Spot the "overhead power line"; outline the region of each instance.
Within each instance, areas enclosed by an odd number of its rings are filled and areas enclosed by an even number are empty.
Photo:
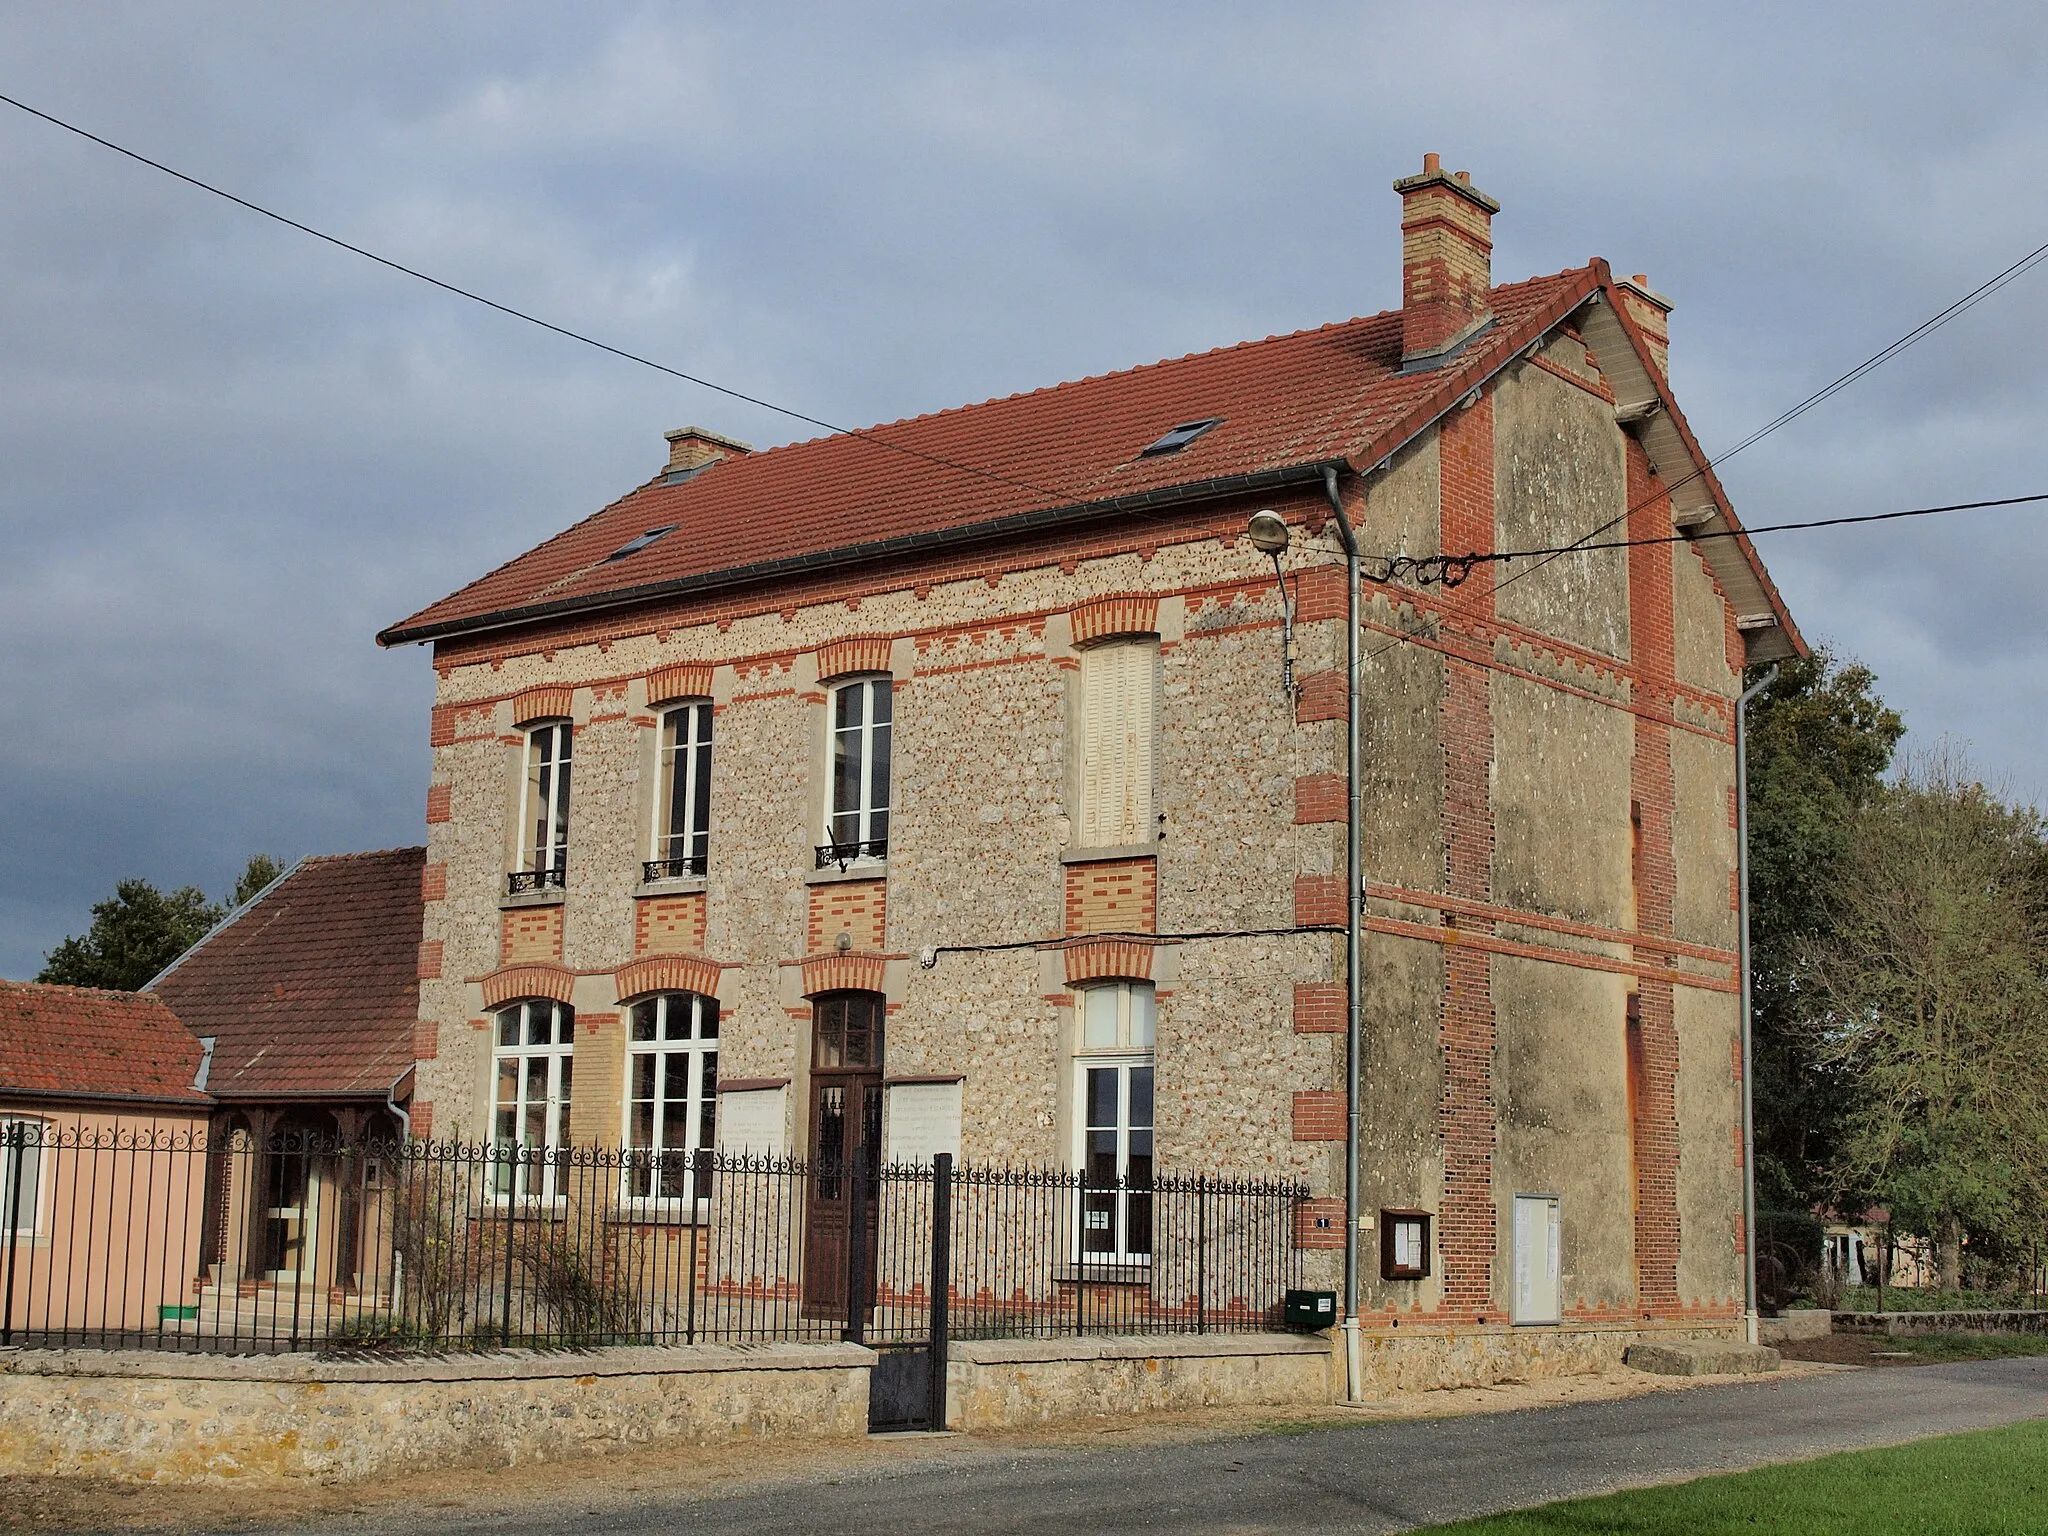
[[[836,434],[855,438],[896,453],[1071,504],[1078,499],[1071,494],[890,441],[867,430],[849,428],[671,366],[491,298],[345,240],[143,154],[3,93],[0,102],[181,182],[306,235],[448,293],[597,350],[730,398]]]
[[[1375,579],[1386,583],[1408,575],[1419,585],[1459,586],[1479,564],[1502,563],[1519,559],[1743,537],[1759,534],[1891,521],[1982,509],[2006,507],[2048,501],[2048,492],[2022,496],[1892,511],[1777,523],[1737,529],[1706,530],[1698,529],[1667,535],[1596,542],[1579,542],[1566,546],[1445,556],[1384,555],[1364,557],[1381,563]]]
[[[1503,588],[1587,540],[1596,538],[1645,507],[1697,479],[1787,425],[1955,319],[2048,258],[2048,243],[2044,243],[1835,379],[1829,382],[1721,453],[1695,466],[1691,471],[1582,536],[1580,540],[1556,550],[1537,563],[1504,579],[1499,585]]]

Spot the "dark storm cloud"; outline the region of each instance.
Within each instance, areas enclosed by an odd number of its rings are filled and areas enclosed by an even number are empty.
[[[491,295],[825,418],[858,425],[1383,308],[1399,300],[1393,179],[1436,148],[1502,201],[1495,272],[1513,278],[1604,256],[1676,297],[1674,380],[1705,443],[1725,446],[2048,236],[2038,190],[2048,131],[2041,19],[2032,8],[1270,7],[1121,7],[63,6],[0,15],[0,87],[262,201]],[[406,282],[10,113],[0,117],[0,708],[0,974],[23,975],[124,874],[222,889],[252,850],[291,854],[416,841],[425,776],[426,657],[374,650],[373,632],[610,499],[659,463],[662,429],[689,420],[768,444],[811,430],[593,354]],[[1781,535],[1765,552],[1806,630],[1869,659],[1918,735],[1967,737],[1987,771],[2034,795],[2045,736],[2032,686],[2048,642],[2039,591],[2040,515],[2016,511],[1849,535]],[[1725,478],[1752,522],[2048,489],[2041,445],[2045,271],[1726,467]]]

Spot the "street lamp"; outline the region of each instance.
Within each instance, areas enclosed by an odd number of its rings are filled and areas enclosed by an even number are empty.
[[[1247,536],[1254,547],[1272,558],[1282,606],[1283,630],[1283,688],[1291,700],[1296,694],[1295,669],[1297,654],[1294,632],[1294,604],[1290,596],[1280,558],[1290,545],[1291,531],[1284,519],[1272,509],[1263,509],[1254,513],[1248,521]]]

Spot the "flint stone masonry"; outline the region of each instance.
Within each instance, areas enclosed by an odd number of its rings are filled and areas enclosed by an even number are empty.
[[[845,1344],[618,1349],[390,1362],[340,1362],[293,1356],[247,1358],[172,1356],[146,1351],[25,1351],[0,1353],[0,1475],[93,1476],[161,1483],[219,1482],[248,1477],[308,1477],[344,1481],[440,1467],[509,1465],[597,1456],[660,1444],[698,1444],[744,1438],[819,1439],[865,1434],[872,1350]]]

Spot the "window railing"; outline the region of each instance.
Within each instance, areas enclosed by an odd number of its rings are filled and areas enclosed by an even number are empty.
[[[535,870],[512,871],[507,878],[508,894],[517,895],[553,889],[558,890],[566,888],[565,867],[558,866],[551,868]]]
[[[842,870],[855,862],[887,860],[888,841],[885,837],[844,842],[830,842],[816,847],[816,868],[823,869],[835,866]]]
[[[702,877],[707,873],[708,855],[695,855],[673,858],[643,861],[642,878],[645,883],[669,879],[689,877]]]

